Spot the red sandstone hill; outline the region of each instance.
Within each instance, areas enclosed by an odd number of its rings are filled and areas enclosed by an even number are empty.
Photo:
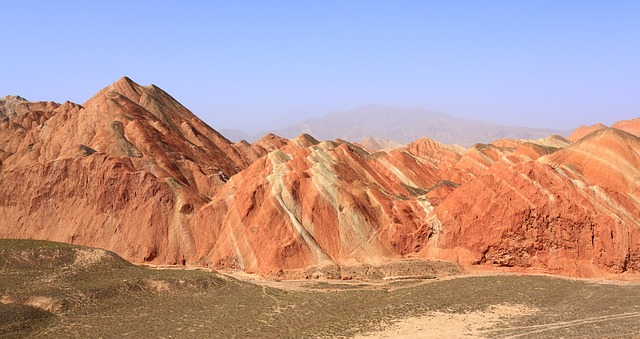
[[[640,118],[634,118],[636,119],[624,120],[620,121],[613,124],[612,127],[615,128],[625,131],[631,134],[633,134],[637,136],[640,136]]]
[[[640,136],[640,118],[635,118],[637,119],[624,120],[614,123],[611,127],[624,131],[637,136]],[[581,126],[574,131],[567,139],[573,142],[575,142],[579,140],[590,133],[608,127],[604,125],[599,123],[589,126]]]
[[[510,157],[502,158],[476,179],[462,186],[448,196],[434,211],[438,227],[442,229],[432,246],[426,246],[425,255],[454,259],[467,264],[487,263],[502,266],[541,268],[548,271],[566,274],[588,276],[601,275],[602,271],[619,273],[639,270],[640,251],[638,245],[640,225],[639,173],[640,139],[617,129],[602,129],[590,134],[575,144],[541,157],[536,161],[516,161]]]
[[[7,97],[0,101],[0,236],[46,239],[107,248],[134,262],[179,263],[238,268],[265,275],[290,277],[324,273],[333,276],[352,276],[354,267],[378,266],[403,259],[442,259],[466,266],[507,267],[582,276],[640,271],[640,138],[615,128],[600,128],[572,141],[556,136],[535,140],[503,139],[465,149],[424,138],[391,150],[375,151],[344,141],[319,141],[305,134],[289,140],[271,134],[254,143],[231,143],[196,117],[173,98],[155,86],[141,86],[124,77],[81,104],[32,103],[18,97]]]
[[[599,123],[589,126],[582,125],[572,132],[572,134],[567,137],[567,139],[573,142],[575,142],[579,140],[583,137],[590,133],[603,128],[604,128],[608,127],[602,124]]]
[[[46,239],[109,248],[134,261],[174,262],[189,253],[195,241],[186,229],[191,216],[197,208],[210,200],[229,177],[246,167],[249,161],[223,137],[200,120],[165,92],[154,86],[142,87],[125,77],[97,93],[82,105],[70,103],[31,103],[24,100],[4,100],[0,130],[0,236]]]

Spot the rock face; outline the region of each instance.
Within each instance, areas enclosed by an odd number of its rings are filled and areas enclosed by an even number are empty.
[[[435,167],[422,164],[405,153],[368,160],[369,153],[354,145],[347,143],[325,142],[307,145],[305,135],[292,140],[285,150],[277,150],[259,159],[244,171],[231,178],[215,199],[198,212],[194,228],[209,231],[198,236],[208,240],[197,257],[203,257],[216,266],[236,267],[264,274],[275,274],[280,270],[292,270],[317,266],[323,268],[363,264],[374,265],[402,255],[416,253],[427,236],[423,221],[432,208],[427,198],[417,198],[423,192],[416,187],[433,187],[439,185]],[[404,174],[397,168],[402,165],[411,166],[414,172]]]
[[[573,142],[558,136],[532,140],[502,139],[464,149],[425,138],[388,150],[372,150],[342,140],[318,141],[306,133],[290,140],[271,134],[254,143],[232,143],[206,125],[166,93],[154,86],[140,86],[123,77],[83,104],[33,103],[18,97],[5,97],[0,104],[0,236],[53,240],[107,248],[132,261],[237,268],[267,276],[300,277],[315,275],[354,277],[358,268],[389,267],[399,260],[439,259],[470,267],[504,267],[579,276],[598,276],[640,271],[640,138],[619,129],[602,127],[572,135]],[[633,121],[617,125],[632,132]]]
[[[0,236],[45,239],[108,248],[134,261],[179,262],[195,241],[187,230],[189,220],[198,207],[208,202],[228,178],[247,166],[248,160],[226,139],[201,121],[169,95],[154,86],[142,87],[127,78],[123,78],[101,91],[82,105],[70,103],[33,103],[15,98],[4,99],[0,132]]]
[[[605,128],[592,133],[573,145],[539,157],[536,161],[518,161],[512,155],[502,158],[481,175],[454,191],[434,211],[443,230],[432,246],[427,246],[425,256],[437,256],[458,260],[466,264],[487,264],[512,267],[539,268],[558,273],[582,276],[596,276],[608,272],[619,273],[638,270],[640,254],[638,244],[640,226],[639,193],[640,173],[638,169],[640,139],[619,130]]]

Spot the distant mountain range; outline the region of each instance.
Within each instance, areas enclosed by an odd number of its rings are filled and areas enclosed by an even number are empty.
[[[368,137],[394,141],[400,143],[405,144],[418,139],[427,137],[448,144],[457,144],[463,146],[470,146],[477,143],[487,143],[494,140],[506,138],[513,139],[539,139],[555,134],[566,136],[571,132],[567,131],[501,125],[492,123],[460,118],[443,113],[420,108],[408,108],[392,107],[381,105],[369,105],[342,112],[332,112],[320,118],[309,119],[294,125],[270,131],[275,134],[288,138],[293,138],[303,133],[309,134],[320,140],[344,139],[350,141],[359,141]],[[230,133],[222,133],[233,141],[233,136],[243,136],[237,131]],[[265,133],[252,138],[257,139]]]
[[[241,130],[237,129],[232,129],[221,128],[221,129],[217,130],[229,140],[234,142],[238,142],[242,140],[248,141],[249,142],[253,142],[258,140],[263,135],[257,136],[253,136]]]

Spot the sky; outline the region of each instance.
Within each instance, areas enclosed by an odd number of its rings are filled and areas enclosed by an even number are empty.
[[[0,55],[0,95],[19,95],[33,101],[82,102],[125,74],[141,85],[157,84],[215,129],[236,128],[253,134],[311,118],[370,104],[423,108],[444,112],[455,116],[504,124],[563,129],[601,122],[609,125],[616,121],[640,116],[640,1],[470,1],[392,0],[252,1],[4,1],[0,6],[0,29],[3,49]]]

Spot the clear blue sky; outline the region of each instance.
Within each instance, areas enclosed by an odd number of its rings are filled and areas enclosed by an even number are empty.
[[[320,1],[3,1],[0,11],[1,42],[0,95],[17,94],[32,100],[43,100],[84,102],[96,92],[124,75],[143,85],[156,83],[215,128],[238,128],[251,132],[278,127],[310,117],[373,103],[409,107],[418,106],[464,117],[506,124],[570,129],[582,124],[607,123],[640,116],[640,1]]]

